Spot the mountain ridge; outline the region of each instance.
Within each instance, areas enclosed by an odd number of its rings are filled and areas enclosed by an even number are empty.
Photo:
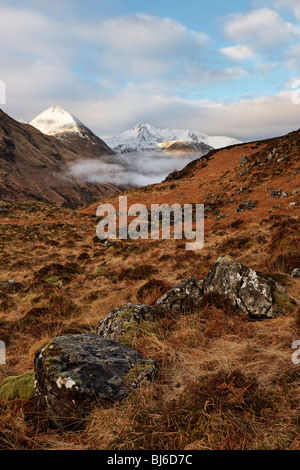
[[[168,128],[164,129],[156,128],[150,124],[140,123],[118,136],[110,137],[102,137],[105,141],[114,151],[122,153],[155,150],[159,150],[159,144],[168,141],[175,141],[182,140],[197,143],[203,143],[214,148],[221,148],[236,144],[243,143],[238,140],[230,137],[222,136],[210,136],[197,131],[181,129],[172,129]]]

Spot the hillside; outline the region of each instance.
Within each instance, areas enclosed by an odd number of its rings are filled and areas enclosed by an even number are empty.
[[[0,208],[1,251],[0,260],[3,267],[0,283],[0,336],[7,345],[7,364],[0,367],[0,380],[33,371],[34,353],[57,336],[95,333],[100,320],[125,303],[152,305],[175,285],[193,275],[201,287],[220,256],[236,261],[262,274],[262,279],[282,285],[279,297],[283,314],[259,321],[233,310],[224,297],[204,295],[196,310],[156,310],[156,320],[124,325],[124,344],[133,348],[146,357],[157,362],[158,374],[152,384],[134,388],[124,400],[108,404],[99,402],[83,420],[81,429],[53,428],[45,411],[36,408],[31,398],[0,406],[0,449],[123,449],[127,450],[256,449],[300,449],[299,430],[300,379],[299,366],[292,363],[292,344],[300,336],[300,279],[290,275],[293,270],[300,267],[299,219],[300,169],[299,159],[300,130],[282,137],[215,150],[170,175],[162,183],[127,191],[128,204],[143,203],[149,208],[153,203],[205,203],[205,241],[203,249],[195,252],[185,250],[184,240],[130,240],[101,242],[95,235],[97,220],[95,215],[98,202],[78,210],[58,208],[42,203],[10,203]],[[100,200],[118,206],[118,194]],[[298,305],[288,301],[284,289]],[[18,285],[8,284],[6,280],[14,280]]]
[[[52,136],[46,136],[30,125],[19,123],[0,110],[0,201],[7,202],[17,201],[21,202],[28,201],[40,201],[54,204],[58,206],[72,207],[74,208],[88,204],[114,192],[118,192],[120,188],[112,184],[89,184],[73,176],[70,171],[70,165],[83,158],[82,152],[73,150],[71,146],[67,148],[63,143]]]

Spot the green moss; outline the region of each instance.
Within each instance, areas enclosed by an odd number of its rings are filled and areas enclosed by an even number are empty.
[[[34,383],[35,377],[33,372],[29,372],[19,376],[12,376],[5,379],[0,385],[0,400],[10,401],[16,399],[25,400],[29,400],[33,398],[34,392]]]
[[[273,294],[275,303],[281,308],[284,313],[290,313],[294,311],[294,306],[287,294],[277,289],[276,289]]]
[[[129,320],[134,313],[135,308],[134,310],[134,308],[127,307],[129,308],[124,309],[122,313],[119,316],[120,321],[127,320]]]
[[[152,367],[152,361],[148,361],[144,363],[137,363],[134,367],[130,369],[124,378],[124,382],[128,384],[132,384],[132,383],[137,381],[142,373],[146,371]]]
[[[107,268],[104,266],[99,267],[95,268],[94,273],[93,271],[93,275],[99,277],[103,276],[107,276],[108,274]]]
[[[48,284],[57,285],[60,279],[59,277],[54,275],[44,279],[44,282]]]
[[[139,337],[143,335],[149,335],[151,332],[154,326],[154,322],[143,321],[139,323],[135,321],[127,322],[129,321],[124,321],[122,325],[122,329],[124,330],[120,339],[120,340],[123,344],[127,346],[132,347],[134,340],[138,337]]]

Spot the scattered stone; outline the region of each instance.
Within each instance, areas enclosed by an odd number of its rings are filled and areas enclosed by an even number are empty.
[[[277,189],[273,191],[272,192],[270,198],[275,198],[288,197],[288,194],[282,190],[281,189]]]
[[[200,300],[202,297],[202,290],[200,289],[194,276],[190,276],[189,278],[181,282],[167,292],[157,300],[155,305],[165,308],[169,310],[182,311],[190,311],[195,309],[199,304]]]
[[[79,334],[57,337],[44,347],[38,350],[35,355],[35,396],[37,404],[46,409],[50,419],[56,426],[60,427],[73,424],[77,421],[83,419],[91,410],[96,403],[110,403],[124,398],[143,381],[152,381],[157,372],[157,366],[155,361],[146,358],[139,353],[111,339],[104,338],[95,334]]]
[[[250,170],[247,166],[241,173],[240,171],[240,176],[244,176],[249,173]]]
[[[0,400],[6,401],[10,401],[15,399],[24,400],[31,400],[34,395],[34,380],[35,380],[33,372],[29,372],[19,376],[11,376],[6,378],[0,385]]]
[[[237,262],[228,256],[224,257],[219,257],[214,267],[213,267],[204,281],[204,294],[215,294],[223,296],[234,311],[246,314],[251,318],[257,319],[266,318],[275,318],[285,313],[294,309],[294,301],[288,297],[283,287],[282,287],[274,281],[266,276],[253,270],[246,266]]]
[[[290,158],[290,156],[286,155],[281,157],[277,160],[277,162],[281,162]]]
[[[247,156],[244,154],[243,154],[240,160],[240,166],[243,166],[247,164],[248,163]]]
[[[296,268],[292,271],[291,276],[291,277],[295,278],[299,278],[300,276],[300,268]]]
[[[248,200],[240,204],[236,210],[236,212],[242,212],[246,210],[250,210],[256,207],[257,206],[257,202],[250,200]]]
[[[277,149],[275,148],[273,148],[271,152],[268,154],[267,158],[268,160],[272,160],[273,158],[277,156]]]
[[[154,321],[155,313],[153,308],[147,305],[143,304],[138,304],[128,303],[113,310],[104,318],[98,323],[97,334],[107,338],[117,339],[120,340],[127,328],[139,324],[143,321]]]
[[[106,248],[113,247],[116,245],[117,241],[115,241],[107,239],[107,240],[104,241],[104,245]]]
[[[244,188],[242,187],[240,187],[237,192],[239,194],[241,194],[244,190]]]
[[[0,282],[0,287],[4,287],[7,289],[5,290],[14,291],[19,291],[23,289],[23,286],[19,283],[13,280],[7,280],[9,281],[4,281]]]

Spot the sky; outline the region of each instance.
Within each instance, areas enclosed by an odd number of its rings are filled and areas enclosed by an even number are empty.
[[[101,137],[117,135],[140,122],[149,123],[156,127],[190,129],[213,135],[227,135],[246,141],[281,135],[299,128],[300,104],[293,103],[292,97],[300,77],[300,0],[208,0],[92,0],[88,1],[70,0],[54,0],[50,2],[13,0],[7,1],[0,0],[0,80],[6,84],[6,103],[0,105],[4,111],[16,119],[28,121],[52,105],[59,105],[76,116]]]

